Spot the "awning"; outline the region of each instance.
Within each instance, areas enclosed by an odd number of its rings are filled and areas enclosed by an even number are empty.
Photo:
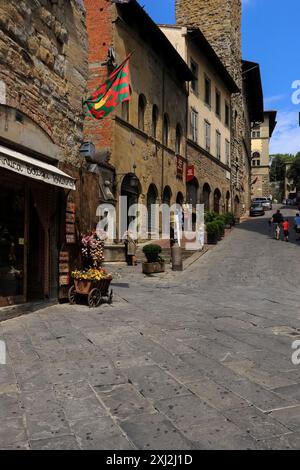
[[[45,163],[37,159],[28,156],[22,153],[14,151],[0,145],[0,167],[7,169],[24,176],[41,181],[45,183],[68,189],[75,190],[75,180],[71,177],[53,165]]]

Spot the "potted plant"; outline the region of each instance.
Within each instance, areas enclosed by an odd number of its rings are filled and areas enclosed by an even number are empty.
[[[215,220],[214,222],[218,225],[219,239],[220,241],[223,236],[224,238],[225,233],[225,221],[223,216],[221,215],[219,215]]]
[[[143,249],[143,252],[147,260],[147,262],[142,264],[144,274],[150,274],[164,272],[165,270],[165,264],[164,260],[160,257],[160,254],[162,250],[161,246],[157,244],[148,244],[150,245],[145,245]]]
[[[233,213],[232,212],[228,212],[224,214],[225,222],[225,228],[226,228],[230,229],[235,223],[235,218]]]
[[[207,239],[208,244],[217,244],[219,237],[219,229],[218,224],[214,221],[206,223]]]

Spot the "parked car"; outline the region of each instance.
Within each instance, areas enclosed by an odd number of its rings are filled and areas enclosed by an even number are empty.
[[[272,203],[271,199],[264,197],[256,197],[258,198],[254,198],[252,202],[256,202],[261,203],[264,209],[267,210],[272,210]]]
[[[261,216],[265,215],[265,210],[261,202],[253,202],[250,208],[250,216],[254,217],[255,216]]]

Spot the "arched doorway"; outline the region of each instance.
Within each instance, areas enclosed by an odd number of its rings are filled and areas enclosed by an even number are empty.
[[[240,201],[238,196],[236,194],[234,201],[234,215],[237,217],[241,216],[240,215]]]
[[[171,187],[167,186],[164,188],[162,200],[163,204],[166,204],[170,206],[171,202],[172,193],[170,188]]]
[[[198,202],[198,192],[199,184],[197,178],[194,177],[191,181],[187,183],[187,203],[190,204],[194,207],[195,209]]]
[[[218,213],[218,215],[221,211],[220,205],[221,203],[221,193],[219,189],[217,188],[214,193],[214,212]]]
[[[148,222],[148,237],[151,238],[151,233],[154,233],[157,227],[156,226],[156,212],[154,207],[151,207],[157,203],[158,192],[156,187],[154,184],[150,184],[147,195],[147,200]]]
[[[230,208],[230,193],[228,190],[226,194],[226,199],[225,208],[226,212],[229,212]]]
[[[209,212],[210,210],[210,199],[211,189],[208,183],[205,183],[203,187],[203,198],[204,210],[205,212]]]
[[[121,196],[126,197],[127,199],[127,207],[125,202],[124,207],[121,207],[121,211],[122,227],[126,227],[127,230],[130,224],[134,220],[135,216],[128,216],[128,212],[131,206],[138,203],[139,196],[141,191],[140,188],[140,184],[139,180],[135,174],[129,172],[123,179],[121,187]]]
[[[184,202],[184,197],[182,193],[183,192],[178,192],[177,195],[176,200],[176,204],[180,204],[178,205],[182,206]]]

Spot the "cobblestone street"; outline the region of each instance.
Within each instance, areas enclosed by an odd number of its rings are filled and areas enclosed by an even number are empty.
[[[292,233],[290,244],[270,239],[267,214],[264,218],[252,219],[240,225],[214,249],[209,251],[182,273],[171,273],[145,278],[140,272],[142,268],[115,268],[114,303],[90,310],[84,305],[58,305],[0,323],[0,338],[6,342],[8,352],[7,365],[0,365],[0,444],[2,449],[243,449],[283,449],[300,447],[300,367],[292,364],[292,342],[300,338],[299,247]],[[296,211],[283,209],[285,215],[293,216]]]

